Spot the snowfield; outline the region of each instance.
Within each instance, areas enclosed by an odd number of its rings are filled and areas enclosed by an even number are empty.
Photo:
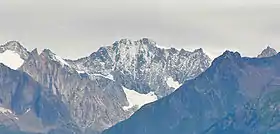
[[[19,55],[16,53],[12,51],[8,50],[4,51],[6,52],[0,53],[0,63],[2,63],[7,66],[10,67],[10,68],[15,70],[19,68],[24,62],[23,58],[22,60],[20,56],[21,55]]]
[[[148,103],[150,103],[157,100],[157,96],[153,93],[155,92],[151,92],[147,94],[141,94],[133,90],[128,89],[124,87],[123,88],[123,89],[126,95],[127,101],[128,99],[129,104],[128,106],[124,106],[123,109],[126,111],[135,106],[138,106],[136,107],[140,108],[144,105]]]
[[[174,87],[172,88],[177,89],[182,85],[177,81],[173,81],[175,80],[171,77],[168,77],[166,82],[169,87]]]

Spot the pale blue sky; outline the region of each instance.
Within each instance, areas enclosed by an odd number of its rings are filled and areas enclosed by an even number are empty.
[[[269,44],[280,51],[280,0],[196,0],[194,3],[193,0],[47,0],[0,0],[0,43],[4,44],[8,40],[17,40],[30,50],[36,47],[40,49],[48,48],[65,58],[76,58],[86,56],[95,51],[101,46],[111,44],[116,40],[123,38],[129,38],[135,40],[145,37],[151,38],[162,46],[190,49],[202,48],[212,56],[217,56],[226,49],[240,51],[243,55],[250,56],[256,55]]]

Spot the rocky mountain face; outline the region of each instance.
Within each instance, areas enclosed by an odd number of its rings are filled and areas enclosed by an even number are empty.
[[[189,79],[195,78],[197,76],[210,66],[211,61],[209,57],[204,53],[202,49],[198,49],[193,52],[190,52],[183,49],[179,50],[174,48],[166,49],[161,48],[157,46],[156,42],[146,38],[135,41],[124,39],[117,41],[111,46],[101,47],[98,51],[93,53],[88,57],[82,58],[74,61],[68,60],[69,64],[71,64],[77,70],[84,72],[90,75],[101,74],[105,76],[112,75],[114,80],[122,85],[126,88],[145,94],[153,92],[160,98],[165,96],[173,92],[177,88],[168,83],[169,80],[172,83],[176,82],[180,84]]]
[[[262,51],[260,55],[257,56],[258,58],[269,57],[273,56],[277,54],[277,51],[274,49],[268,46],[267,48]]]
[[[31,54],[28,60],[24,63],[20,69],[28,74],[44,86],[50,89],[50,90],[54,95],[59,96],[64,103],[69,109],[70,114],[73,119],[83,131],[92,130],[101,131],[111,126],[124,119],[126,119],[128,114],[121,108],[128,104],[124,93],[122,87],[113,81],[109,79],[102,77],[97,76],[91,79],[85,74],[79,74],[76,70],[72,68],[63,60],[58,57],[53,53],[49,50],[45,50],[39,55],[35,49]]]
[[[45,133],[54,134],[67,133],[72,134],[81,132],[75,123],[71,120],[70,115],[68,108],[64,104],[58,97],[49,92],[49,89],[47,89],[31,78],[30,76],[23,72],[11,69],[0,63],[0,127],[0,133],[6,133],[4,132],[15,133],[26,133],[30,132],[39,133]]]
[[[280,54],[271,57],[261,58],[243,58],[237,53],[226,51],[223,55],[215,59],[209,69],[194,79],[188,81],[176,91],[170,95],[153,103],[144,106],[128,119],[103,132],[103,134],[190,134],[276,134],[280,133],[280,120],[279,109],[280,103],[279,99],[280,87]]]

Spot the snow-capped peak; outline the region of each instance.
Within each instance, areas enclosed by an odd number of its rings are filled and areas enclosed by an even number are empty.
[[[54,53],[50,50],[48,49],[44,49],[42,53],[40,54],[48,57],[50,58],[50,59],[61,64],[63,67],[65,65],[70,67],[70,65],[62,58]]]
[[[3,53],[7,50],[13,51],[13,52],[18,54],[23,60],[27,60],[29,56],[29,54],[28,50],[21,45],[18,41],[12,41],[8,42],[5,44],[1,46],[0,47],[0,53]]]
[[[132,42],[134,42],[129,39],[122,39],[116,42],[119,42],[117,43],[126,44],[132,44]]]
[[[262,51],[260,55],[257,56],[258,58],[269,57],[273,56],[277,54],[277,51],[269,46],[267,46],[267,48]]]
[[[119,45],[124,46],[138,46],[140,44],[155,46],[158,44],[154,41],[148,38],[143,38],[139,40],[135,40],[135,41],[129,39],[123,38],[125,39],[120,39],[120,40],[115,42],[113,45],[114,47],[115,45],[115,47]]]
[[[29,56],[29,51],[28,53],[27,49],[20,45],[20,43],[16,41],[10,41],[5,44],[0,46],[0,63],[2,63],[7,66],[11,68],[12,69],[18,69],[24,62],[24,60],[27,60]]]

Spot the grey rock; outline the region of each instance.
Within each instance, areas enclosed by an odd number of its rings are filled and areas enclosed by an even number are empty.
[[[29,58],[20,69],[28,74],[41,84],[49,89],[52,93],[60,98],[67,107],[70,113],[71,117],[79,127],[84,131],[91,129],[95,131],[101,131],[117,123],[118,122],[127,118],[128,113],[121,108],[128,104],[125,95],[121,86],[115,82],[109,79],[102,77],[94,77],[90,79],[87,75],[80,74],[74,69],[70,66],[62,61],[59,61],[55,54],[46,49],[39,55],[36,50],[32,51]]]

